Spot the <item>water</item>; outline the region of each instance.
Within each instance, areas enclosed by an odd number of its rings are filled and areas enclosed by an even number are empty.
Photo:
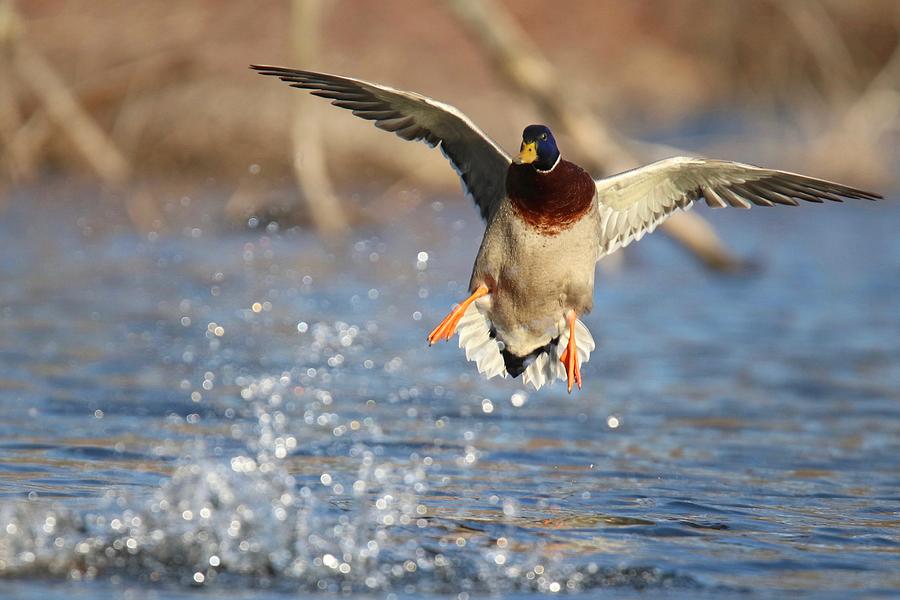
[[[0,407],[0,592],[5,597],[285,598],[339,592],[356,597],[527,597],[545,592],[646,597],[645,589],[670,597],[895,595],[900,589],[900,336],[900,209],[891,203],[712,212],[715,223],[737,250],[761,266],[751,277],[720,277],[704,272],[660,234],[645,239],[620,271],[600,271],[596,310],[585,319],[600,345],[583,372],[586,390],[568,397],[561,385],[534,393],[511,381],[481,381],[454,343],[426,349],[425,334],[464,293],[481,228],[475,211],[461,202],[427,204],[329,248],[301,230],[229,228],[208,217],[215,196],[204,201],[175,198],[165,210],[176,231],[149,237],[131,232],[115,205],[87,203],[79,192],[37,189],[14,196],[0,223]]]

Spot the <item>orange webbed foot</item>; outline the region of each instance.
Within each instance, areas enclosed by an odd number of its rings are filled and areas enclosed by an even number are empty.
[[[582,389],[582,381],[577,356],[577,351],[575,339],[575,325],[576,317],[574,311],[569,311],[566,317],[569,327],[569,337],[567,346],[560,359],[566,370],[567,378],[567,390],[570,394],[573,389],[573,384],[577,384],[578,388]]]
[[[451,311],[430,333],[427,338],[430,346],[441,340],[449,340],[455,332],[460,320],[470,305],[479,298],[489,293],[488,287],[482,284],[465,300]]]

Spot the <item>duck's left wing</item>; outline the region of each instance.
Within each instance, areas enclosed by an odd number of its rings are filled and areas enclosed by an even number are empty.
[[[876,200],[882,196],[844,185],[793,173],[727,161],[685,157],[674,157],[597,181],[600,222],[599,231],[600,257],[607,255],[650,232],[677,209],[689,209],[696,200],[703,198],[709,206],[716,208],[730,206],[749,209],[751,205],[772,206],[776,204],[797,205],[799,200],[821,203],[826,200],[841,202],[844,198]]]
[[[433,147],[438,145],[460,177],[466,190],[473,198],[485,220],[489,220],[505,196],[505,177],[511,159],[467,117],[457,109],[417,93],[397,90],[381,85],[347,77],[272,66],[254,65],[250,67],[264,75],[277,77],[294,87],[310,90],[313,95],[331,99],[333,105],[350,110],[360,118],[375,121],[376,127],[391,132],[407,140],[421,140]]]

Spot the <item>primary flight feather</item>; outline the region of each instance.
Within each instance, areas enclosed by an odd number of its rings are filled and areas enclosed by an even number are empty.
[[[688,209],[702,197],[710,207],[797,205],[799,200],[815,202],[881,198],[878,194],[798,174],[727,161],[685,157],[674,157],[596,181],[584,170],[562,158],[550,129],[542,125],[532,125],[524,129],[519,155],[514,161],[456,108],[419,94],[351,78],[282,67],[253,65],[253,69],[324,98],[383,129],[408,140],[419,140],[442,149],[487,223],[469,286],[470,295],[427,336],[430,344],[451,338],[457,331],[467,356],[486,377],[516,375],[538,388],[557,379],[566,380],[568,391],[582,385],[580,369],[594,348],[594,341],[579,317],[592,309],[595,264],[599,259],[643,237],[678,209]]]

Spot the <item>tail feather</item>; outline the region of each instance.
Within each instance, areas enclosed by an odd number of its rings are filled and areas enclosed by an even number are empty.
[[[489,302],[488,296],[479,299],[470,305],[460,320],[457,331],[459,335],[459,347],[465,349],[467,360],[474,361],[479,372],[489,379],[498,376],[506,377],[507,373],[499,345],[491,336],[489,320],[485,317],[484,308]]]
[[[560,364],[558,358],[551,359],[551,354],[556,355],[557,353],[555,347],[551,347],[551,351],[540,354],[525,371],[523,375],[523,383],[532,385],[537,391],[543,386],[553,381],[557,378],[557,368]]]
[[[567,380],[566,370],[560,359],[568,344],[569,338],[569,331],[563,320],[561,327],[561,332],[557,342],[545,356],[547,360],[541,362],[539,367],[534,364],[535,370],[530,373],[526,370],[524,381],[533,385],[536,390],[546,383],[556,379]],[[591,352],[595,349],[596,345],[591,333],[581,321],[576,318],[575,325],[576,352],[579,366],[589,361]]]
[[[490,296],[485,296],[472,303],[465,312],[458,325],[459,347],[465,350],[467,360],[474,362],[479,372],[489,379],[498,376],[505,378],[510,374],[514,377],[522,373],[523,383],[532,385],[536,390],[558,379],[566,380],[566,372],[559,359],[568,344],[569,332],[564,320],[560,321],[559,336],[544,347],[527,357],[504,356],[505,352],[492,333],[492,324],[487,315],[487,309],[490,304]],[[595,342],[588,329],[580,320],[576,320],[575,331],[578,360],[581,365],[588,361],[591,353],[595,348]]]

